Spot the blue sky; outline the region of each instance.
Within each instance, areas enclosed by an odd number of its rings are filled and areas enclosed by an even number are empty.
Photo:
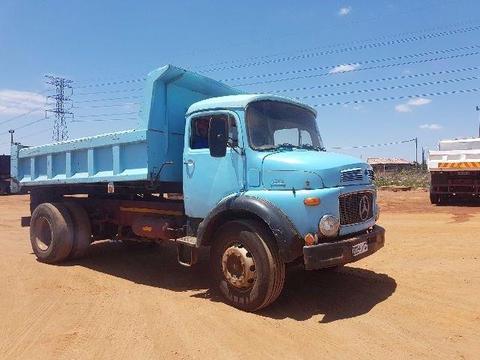
[[[0,153],[9,153],[7,129],[14,128],[20,142],[33,145],[50,142],[52,119],[34,122],[44,117],[45,73],[72,78],[75,122],[68,123],[70,138],[133,127],[141,96],[142,81],[120,83],[126,80],[140,79],[152,69],[170,63],[198,71],[219,80],[242,79],[225,81],[231,85],[243,84],[240,88],[253,92],[278,92],[318,106],[318,123],[327,147],[388,143],[419,137],[419,147],[434,148],[439,139],[477,135],[478,117],[475,106],[480,104],[480,92],[457,92],[480,88],[479,59],[480,3],[474,0],[438,1],[427,0],[423,2],[382,0],[360,1],[182,1],[172,2],[150,1],[20,1],[2,0],[0,7]],[[392,156],[414,159],[414,146],[410,143],[391,146],[341,150],[365,158],[369,156]],[[116,84],[104,86],[107,81]]]

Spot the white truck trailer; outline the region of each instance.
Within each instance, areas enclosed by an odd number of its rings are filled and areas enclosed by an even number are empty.
[[[434,151],[429,151],[428,158],[428,168],[431,175],[430,198],[432,204],[442,204],[446,203],[453,198],[461,198],[465,199],[480,198],[480,138],[468,138],[464,139],[443,140],[439,142],[439,149]]]

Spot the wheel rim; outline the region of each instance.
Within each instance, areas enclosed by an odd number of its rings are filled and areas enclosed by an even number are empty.
[[[239,289],[247,290],[254,286],[256,274],[255,262],[251,253],[241,244],[235,244],[225,250],[222,257],[222,269],[225,278],[229,284]]]
[[[38,220],[38,225],[37,229],[38,229],[35,234],[35,241],[38,248],[42,251],[46,251],[49,247],[51,243],[52,237],[52,233],[51,226],[48,220],[44,217],[40,217]]]

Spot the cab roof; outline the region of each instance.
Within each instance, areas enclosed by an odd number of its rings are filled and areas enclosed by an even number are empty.
[[[284,102],[299,106],[311,111],[316,115],[317,113],[315,109],[305,104],[301,103],[289,98],[267,94],[241,94],[239,95],[231,95],[216,97],[214,97],[199,101],[193,104],[188,108],[187,115],[190,115],[196,112],[220,109],[245,108],[250,103],[262,100],[267,100]]]

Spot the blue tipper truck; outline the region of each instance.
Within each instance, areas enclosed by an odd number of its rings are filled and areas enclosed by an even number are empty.
[[[284,286],[286,264],[302,261],[307,270],[331,268],[362,259],[384,246],[384,229],[376,224],[379,214],[371,167],[357,158],[325,151],[317,125],[316,111],[307,105],[279,96],[245,93],[204,76],[168,65],[149,73],[146,83],[144,101],[137,129],[105,134],[57,143],[32,147],[13,143],[11,151],[12,192],[30,194],[31,214],[23,223],[30,226],[30,239],[33,250],[40,262],[55,263],[83,256],[91,242],[104,239],[117,239],[128,243],[170,241],[177,245],[179,262],[187,267],[196,263],[199,247],[209,246],[213,284],[231,305],[246,311],[256,311],[275,301]]]

